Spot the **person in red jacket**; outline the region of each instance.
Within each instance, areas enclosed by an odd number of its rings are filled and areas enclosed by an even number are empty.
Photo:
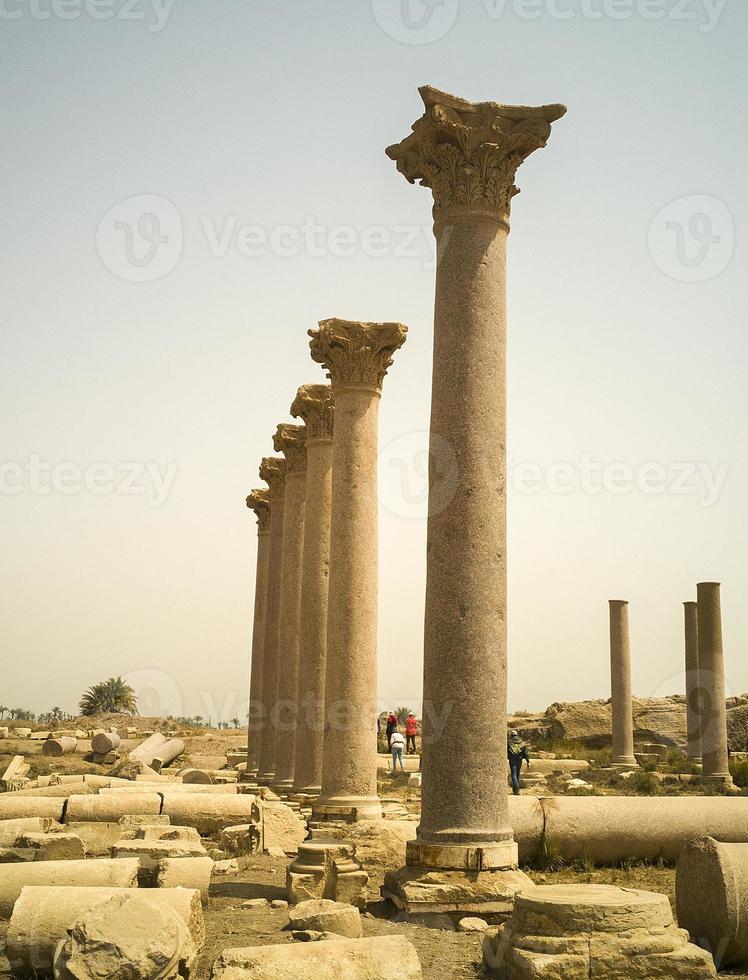
[[[406,722],[407,753],[411,754],[411,748],[414,755],[416,751],[417,720],[413,712],[411,711],[408,715]]]

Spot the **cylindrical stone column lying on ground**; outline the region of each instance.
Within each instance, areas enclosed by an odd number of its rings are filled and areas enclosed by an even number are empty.
[[[186,748],[185,742],[179,738],[172,738],[162,745],[155,754],[151,764],[152,768],[159,774],[163,768],[168,766],[183,754]]]
[[[624,600],[609,600],[610,648],[612,724],[612,767],[628,769],[638,767],[634,755],[632,691],[629,629],[628,602]]]
[[[68,782],[47,785],[29,789],[16,790],[11,796],[19,798],[55,798],[66,797],[74,794],[85,795],[96,795],[97,787],[83,781],[83,776],[77,776],[78,782]]]
[[[56,821],[61,821],[65,803],[64,798],[44,797],[29,797],[23,796],[19,797],[15,794],[4,793],[0,795],[0,820],[17,819],[22,819],[30,817],[49,817]]]
[[[382,936],[373,938],[347,939],[336,937],[335,941],[313,943],[283,944],[244,948],[226,949],[214,963],[211,975],[212,980],[241,980],[260,976],[264,980],[307,980],[311,977],[345,978],[349,980],[421,980],[422,975],[420,963],[415,947],[402,936]]]
[[[115,732],[96,732],[91,739],[91,747],[93,752],[100,755],[105,755],[116,750],[119,746],[121,741],[120,736]]]
[[[202,836],[209,836],[218,833],[226,827],[261,819],[260,811],[255,797],[247,794],[233,795],[212,795],[174,794],[164,793],[162,814],[168,815],[175,826],[188,826],[196,828]]]
[[[213,859],[207,856],[162,858],[157,861],[156,886],[160,888],[181,888],[196,889],[200,892],[203,903],[207,905],[214,863]]]
[[[185,785],[210,785],[214,783],[213,777],[209,771],[192,768],[185,768],[179,770],[175,775],[180,778]]]
[[[284,522],[285,489],[287,465],[285,459],[278,457],[264,457],[261,462],[259,476],[269,485],[270,521],[266,606],[265,615],[265,632],[263,644],[262,693],[262,723],[259,735],[259,761],[257,779],[260,784],[269,785],[273,780],[275,768],[275,736],[274,715],[278,690],[280,609]]]
[[[740,844],[720,843],[710,837],[703,837],[689,843],[682,851],[678,862],[676,881],[676,908],[679,925],[688,931],[693,942],[710,952],[718,970],[748,963],[748,843]]]
[[[381,817],[381,804],[377,795],[376,721],[378,594],[378,507],[377,490],[378,414],[383,380],[397,350],[405,343],[407,328],[400,323],[373,323],[328,319],[310,332],[312,358],[327,369],[335,402],[331,513],[330,569],[325,700],[325,726],[321,793],[314,808],[314,819],[368,819]]]
[[[138,886],[139,859],[118,859],[91,859],[72,861],[40,861],[18,864],[0,864],[0,918],[9,919],[22,888],[29,885],[53,887],[72,886],[95,886],[127,888]]]
[[[732,786],[729,765],[725,694],[724,661],[719,583],[703,582],[697,585],[698,619],[698,646],[701,718],[702,781]]]
[[[49,818],[30,817],[11,820],[0,820],[0,847],[13,847],[19,836],[29,833],[47,833],[52,830],[63,831],[63,825]]]
[[[64,755],[76,752],[77,740],[73,737],[62,737],[55,739],[47,739],[44,743],[42,749],[42,754],[46,756],[60,757]]]
[[[283,453],[287,461],[280,603],[278,695],[275,713],[275,768],[273,787],[277,792],[286,793],[293,786],[298,684],[299,634],[306,484],[306,434],[304,426],[280,424],[274,438],[274,450]]]
[[[6,954],[15,973],[36,971],[42,973],[51,971],[57,943],[66,938],[70,929],[91,909],[107,901],[116,895],[127,894],[133,901],[142,903],[146,922],[148,902],[163,902],[176,911],[188,927],[191,943],[188,958],[191,963],[205,940],[205,928],[199,891],[181,888],[131,890],[114,887],[25,887],[17,901],[8,930]],[[124,859],[111,862],[120,865],[132,863]],[[101,863],[88,860],[87,864]]]
[[[166,736],[159,732],[155,732],[141,743],[133,750],[129,754],[129,758],[134,761],[138,761],[150,767],[154,757],[158,751],[168,740]]]
[[[208,795],[231,796],[240,795],[238,784],[234,783],[217,784],[170,782],[159,783],[145,782],[134,782],[127,785],[101,789],[99,795],[108,797],[115,794],[130,793],[139,794],[166,793],[170,794],[181,793],[194,796]]]
[[[614,865],[627,859],[675,862],[686,845],[697,837],[710,836],[732,843],[748,843],[748,798],[716,796],[660,797],[557,797],[539,798],[521,796],[509,798],[509,815],[519,846],[520,862],[533,863],[543,847],[569,861],[587,858],[600,865]]]
[[[123,816],[131,814],[161,814],[162,797],[155,793],[138,793],[103,791],[98,795],[87,796],[71,795],[68,799],[65,814],[65,822],[74,821],[99,821],[116,822]]]
[[[701,722],[699,661],[698,648],[698,604],[693,601],[686,601],[684,605],[685,661],[687,720],[687,756],[694,763],[701,763]]]
[[[417,840],[408,843],[408,869],[388,877],[387,887],[411,908],[428,906],[428,887],[420,888],[414,868],[422,869],[425,883],[434,868],[450,875],[454,904],[502,901],[528,881],[516,871],[517,851],[507,813],[506,756],[506,438],[506,246],[516,170],[528,155],[547,144],[553,122],[565,114],[565,106],[504,106],[491,102],[471,103],[425,85],[419,90],[426,109],[409,136],[385,151],[406,179],[431,188],[437,250],[431,414],[424,654],[424,695],[422,808]],[[497,872],[478,875],[479,895],[465,871]]]
[[[332,490],[332,444],[334,404],[330,385],[311,384],[300,387],[291,409],[291,414],[304,420],[307,434],[307,471],[299,645],[298,706],[293,793],[317,797],[321,790],[327,633],[331,504]]]
[[[246,499],[246,506],[254,511],[257,521],[257,550],[251,659],[248,719],[248,748],[246,773],[251,779],[257,775],[259,759],[259,735],[262,717],[263,650],[265,628],[267,597],[267,580],[269,559],[270,507],[268,491],[264,489],[253,489]]]

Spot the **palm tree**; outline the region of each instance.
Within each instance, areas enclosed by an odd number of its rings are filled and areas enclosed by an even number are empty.
[[[49,715],[50,719],[54,721],[58,720],[62,720],[63,716],[62,709],[58,706],[53,706]]]
[[[119,676],[96,684],[89,688],[83,695],[79,703],[82,715],[93,715],[101,713],[120,713],[137,714],[137,700],[134,690]]]
[[[231,719],[232,723],[234,726],[234,728],[238,728],[240,719],[235,717]]]

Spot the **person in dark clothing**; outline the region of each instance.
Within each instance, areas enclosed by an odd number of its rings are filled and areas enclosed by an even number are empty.
[[[517,731],[513,730],[509,732],[507,746],[507,754],[511,777],[513,795],[519,795],[520,789],[520,776],[523,760],[527,763],[528,769],[530,766],[530,760],[527,746],[521,739]]]
[[[393,731],[397,728],[398,722],[397,716],[395,715],[394,711],[391,711],[388,716],[386,726],[386,733],[388,749],[389,751],[391,748],[391,738]]]

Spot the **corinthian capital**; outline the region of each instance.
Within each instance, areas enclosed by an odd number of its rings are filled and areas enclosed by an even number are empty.
[[[291,415],[302,419],[305,423],[308,442],[332,439],[334,415],[334,402],[330,385],[308,384],[299,388],[295,399],[291,406]]]
[[[400,143],[387,147],[386,152],[409,182],[419,181],[433,192],[435,222],[463,216],[508,221],[511,199],[520,191],[513,182],[519,166],[534,151],[545,146],[551,131],[551,123],[565,115],[566,107],[558,104],[535,107],[504,105],[492,102],[473,103],[424,85],[419,90],[425,106],[425,114],[412,125],[413,132]]]
[[[283,453],[288,465],[287,471],[288,475],[305,471],[306,467],[306,431],[304,426],[283,423],[278,425],[273,441],[275,451]]]
[[[249,509],[253,510],[257,519],[259,533],[269,530],[270,514],[270,507],[269,494],[267,490],[261,488],[252,490],[246,499],[246,504]]]
[[[269,496],[271,500],[275,498],[283,496],[285,489],[285,484],[287,472],[287,463],[285,459],[277,457],[266,457],[261,460],[259,471],[260,478],[268,484],[269,488]]]
[[[332,383],[333,394],[339,388],[355,388],[368,389],[380,395],[384,377],[393,362],[393,355],[406,341],[407,327],[399,323],[374,323],[343,320],[332,318],[320,322],[318,329],[309,331],[312,358],[324,366]]]

